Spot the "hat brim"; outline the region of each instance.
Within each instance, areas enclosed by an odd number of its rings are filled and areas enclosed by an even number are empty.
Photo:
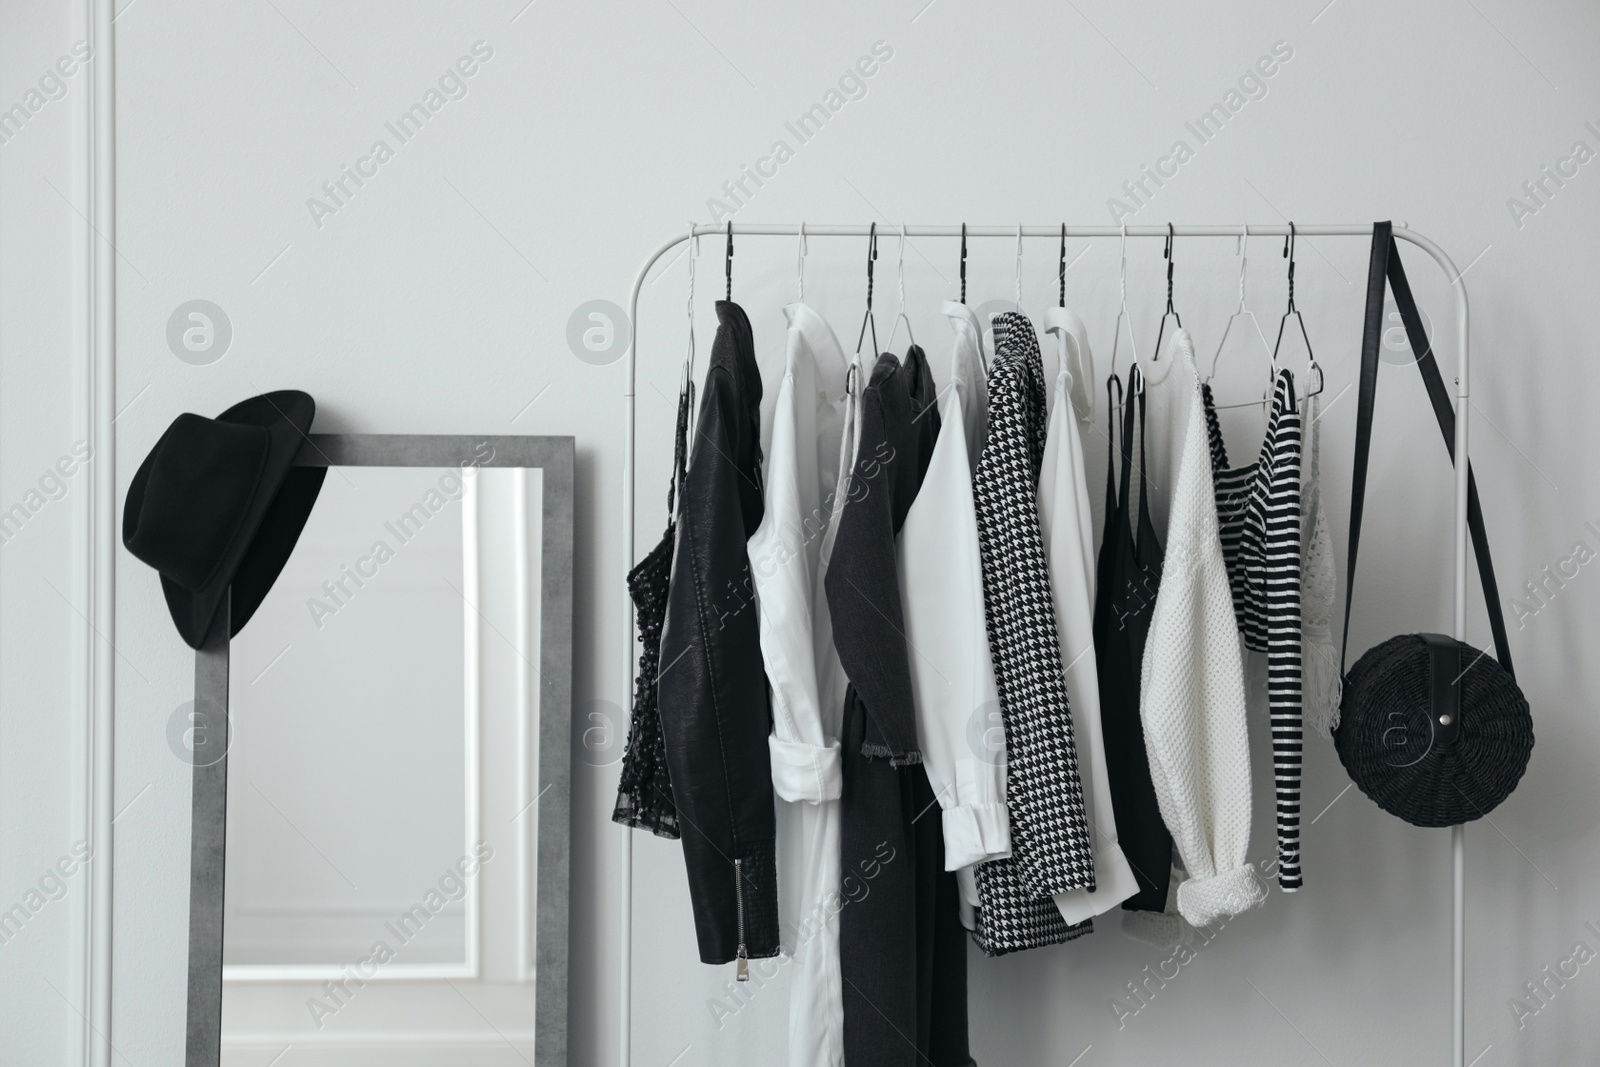
[[[220,421],[262,426],[268,433],[268,449],[258,486],[235,538],[210,581],[200,589],[189,591],[163,575],[162,586],[172,619],[185,643],[199,649],[212,629],[224,595],[233,587],[230,611],[230,635],[237,634],[258,607],[288,559],[315,502],[327,468],[294,468],[294,460],[306,439],[315,414],[315,403],[308,394],[297,390],[282,390],[255,397],[233,406],[217,417]]]

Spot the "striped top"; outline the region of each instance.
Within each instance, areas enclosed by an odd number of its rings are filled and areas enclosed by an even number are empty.
[[[1269,705],[1273,746],[1280,888],[1289,893],[1302,886],[1299,841],[1301,767],[1302,763],[1301,478],[1302,424],[1291,371],[1282,368],[1277,375],[1270,417],[1259,455],[1251,465],[1230,469],[1209,385],[1202,388],[1211,456],[1223,555],[1228,572],[1238,624],[1248,649],[1267,654]]]

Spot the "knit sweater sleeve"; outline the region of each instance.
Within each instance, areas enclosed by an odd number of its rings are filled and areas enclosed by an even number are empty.
[[[1231,592],[1223,559],[1201,399],[1192,368],[1180,368],[1163,387],[1183,391],[1171,404],[1185,425],[1173,436],[1164,469],[1172,476],[1165,559],[1142,664],[1141,713],[1148,758],[1160,810],[1190,877],[1178,889],[1178,911],[1194,926],[1208,925],[1261,904],[1266,892],[1247,856],[1251,819],[1251,778],[1241,655]]]

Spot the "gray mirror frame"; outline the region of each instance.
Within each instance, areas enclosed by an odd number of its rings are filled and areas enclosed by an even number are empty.
[[[491,468],[538,468],[544,471],[540,647],[539,781],[544,784],[537,813],[536,1020],[535,1067],[564,1067],[567,1063],[567,1000],[571,768],[571,714],[575,438],[554,436],[311,434],[295,460],[297,466],[452,467],[468,463]],[[217,713],[206,737],[220,739],[223,756],[206,765],[197,757],[193,764],[186,1046],[185,1067],[220,1067],[222,984],[229,687],[229,599],[225,596],[211,633],[196,654],[194,706],[198,715]],[[492,450],[488,460],[481,458],[485,443]]]

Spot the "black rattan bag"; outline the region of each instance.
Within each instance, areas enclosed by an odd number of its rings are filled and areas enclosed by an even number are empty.
[[[1334,738],[1339,757],[1356,785],[1385,811],[1417,826],[1443,827],[1472,821],[1490,812],[1512,792],[1525,771],[1534,742],[1529,704],[1513,678],[1507,637],[1475,483],[1468,464],[1468,522],[1498,658],[1440,633],[1395,636],[1368,650],[1345,675],[1340,715]],[[1390,222],[1374,224],[1366,306],[1352,491],[1344,639],[1346,646],[1367,474],[1387,279],[1448,449],[1454,458],[1455,413],[1425,332],[1399,258]]]

